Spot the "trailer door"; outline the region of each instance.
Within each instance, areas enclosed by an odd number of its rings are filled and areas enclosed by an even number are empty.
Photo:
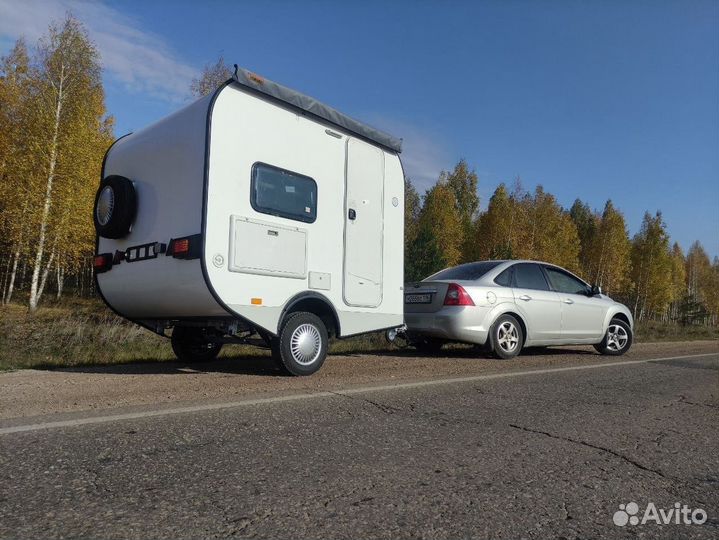
[[[383,202],[384,182],[384,153],[379,149],[358,139],[349,138],[347,142],[346,169],[344,256],[343,296],[346,304],[351,306],[378,307],[382,299]]]

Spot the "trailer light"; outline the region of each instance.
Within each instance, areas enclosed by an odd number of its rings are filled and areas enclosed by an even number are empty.
[[[262,299],[260,298],[251,298],[251,304],[254,305],[261,305],[262,303]]]
[[[113,265],[113,254],[111,253],[96,254],[93,259],[93,267],[96,273],[103,273],[110,270]]]
[[[194,259],[199,258],[201,254],[202,238],[202,234],[198,234],[180,238],[171,239],[166,249],[166,255],[169,256],[180,259]],[[159,248],[156,244],[155,249]]]
[[[463,287],[455,283],[450,283],[448,287],[444,302],[444,306],[474,306],[475,304],[470,296]]]

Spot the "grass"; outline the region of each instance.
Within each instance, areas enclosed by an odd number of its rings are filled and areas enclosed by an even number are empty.
[[[175,359],[168,340],[116,316],[98,300],[68,298],[59,303],[42,307],[34,314],[30,314],[25,306],[16,304],[0,307],[0,370],[125,363],[140,360],[159,361]],[[637,324],[635,342],[696,340],[701,339],[719,339],[719,327],[685,326],[650,321]],[[335,353],[359,353],[392,350],[380,332],[332,342],[330,350]],[[267,355],[268,351],[247,346],[234,345],[223,348],[222,356],[254,356]]]
[[[39,308],[35,314],[30,314],[26,306],[15,304],[0,307],[0,370],[78,366],[87,365],[118,364],[142,360],[159,361],[175,359],[169,340],[115,315],[101,301],[74,298]],[[334,353],[357,353],[389,349],[388,345],[381,334],[371,334],[333,342],[330,349]],[[223,347],[222,356],[262,356],[270,354],[265,350],[249,346],[233,345]]]

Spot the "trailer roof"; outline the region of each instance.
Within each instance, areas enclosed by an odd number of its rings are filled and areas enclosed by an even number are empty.
[[[287,104],[294,108],[299,109],[311,115],[335,125],[352,133],[398,153],[401,152],[402,140],[358,121],[311,97],[274,82],[235,65],[235,72],[232,79],[237,84]]]

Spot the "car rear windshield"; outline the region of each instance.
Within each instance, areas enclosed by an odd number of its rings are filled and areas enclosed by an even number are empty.
[[[483,261],[479,262],[469,263],[446,269],[430,276],[425,280],[474,280],[478,279],[484,275],[489,271],[499,265],[502,261]]]

